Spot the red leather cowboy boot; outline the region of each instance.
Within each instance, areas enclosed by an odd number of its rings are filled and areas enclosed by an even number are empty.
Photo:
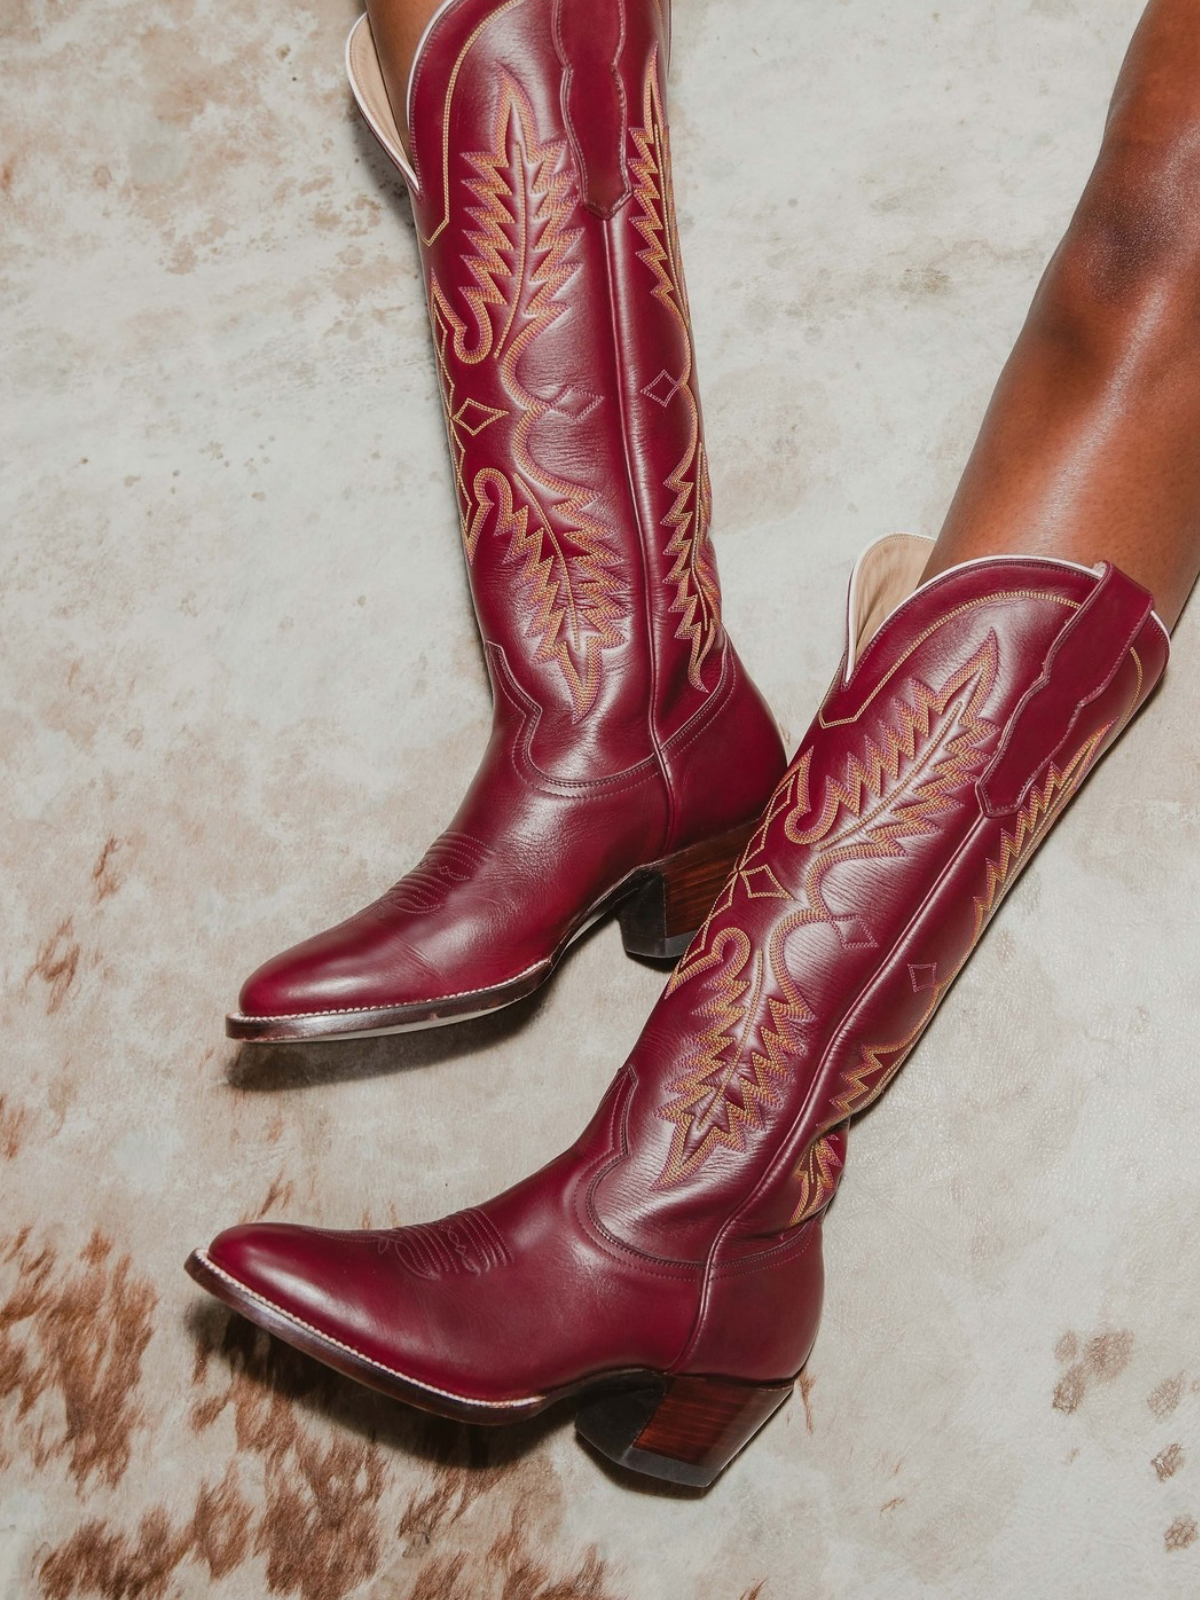
[[[588,0],[454,0],[436,16],[418,53],[409,93],[410,160],[399,139],[365,17],[347,46],[351,80],[368,120],[408,181],[421,248],[468,568],[495,701],[492,734],[477,775],[453,821],[416,868],[364,912],[272,959],[246,982],[228,1033],[247,1040],[347,1037],[427,1026],[478,1014],[525,996],[547,978],[568,944],[597,917],[616,907],[630,953],[675,958],[702,919],[786,763],[777,728],[724,632],[709,526],[709,484],[672,200],[664,110],[665,22],[657,0],[596,7]]]
[[[844,1162],[847,1120],[878,1097],[916,1042],[1004,895],[1073,794],[1162,677],[1169,644],[1146,593],[1116,569],[1011,557],[964,564],[914,589],[929,543],[898,535],[871,548],[851,581],[847,654],[813,726],[590,1126],[567,1152],[494,1200],[431,1225],[350,1234],[260,1223],[227,1230],[188,1263],[194,1278],[230,1306],[342,1372],[435,1413],[488,1423],[529,1415],[576,1391],[587,1395],[577,1429],[606,1455],[644,1473],[706,1485],[788,1396],[816,1333],[822,1294],[821,1224]]]

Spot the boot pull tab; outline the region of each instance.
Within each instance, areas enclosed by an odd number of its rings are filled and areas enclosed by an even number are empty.
[[[610,218],[630,193],[626,161],[627,108],[625,91],[618,64],[625,42],[625,0],[554,0],[554,33],[556,48],[563,70],[561,91],[562,111],[585,205],[602,217]]]
[[[1101,577],[1086,602],[1076,611],[1051,645],[1042,674],[1020,701],[1009,722],[999,748],[978,786],[984,813],[994,818],[1014,813],[1024,801],[1029,789],[1066,745],[1083,709],[1107,690],[1152,611],[1152,596],[1118,569],[1105,562]]]

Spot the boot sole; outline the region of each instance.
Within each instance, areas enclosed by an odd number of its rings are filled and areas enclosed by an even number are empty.
[[[554,952],[546,959],[502,984],[443,997],[391,1006],[350,1008],[269,1016],[235,1013],[226,1016],[226,1036],[245,1043],[271,1043],[358,1039],[425,1030],[479,1018],[529,997],[549,979],[569,947],[601,919],[615,913],[619,920],[624,948],[631,957],[674,962],[685,952],[757,824],[757,819],[725,834],[636,869],[585,912]]]
[[[710,1375],[672,1375],[649,1369],[622,1369],[596,1374],[533,1396],[485,1402],[420,1383],[330,1337],[253,1290],[212,1262],[203,1249],[189,1255],[184,1268],[197,1284],[223,1304],[277,1338],[353,1380],[418,1409],[452,1421],[498,1426],[534,1417],[560,1402],[582,1396],[587,1399],[576,1416],[576,1434],[603,1457],[637,1474],[700,1489],[707,1488],[792,1395],[795,1379],[764,1384]]]

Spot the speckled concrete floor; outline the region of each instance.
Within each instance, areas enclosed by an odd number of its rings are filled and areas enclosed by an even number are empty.
[[[411,864],[451,811],[484,737],[487,697],[470,619],[407,202],[350,110],[339,57],[354,0],[272,7],[215,0],[7,0],[0,14],[4,437],[0,453],[0,746],[5,751],[3,1073],[0,1083],[0,1592],[7,1596],[345,1600],[798,1600],[1191,1595],[1200,1593],[1200,1184],[1194,1039],[1200,886],[1195,618],[1184,618],[1169,686],[1034,863],[907,1071],[853,1138],[851,1167],[827,1228],[829,1309],[803,1394],[706,1500],[640,1493],[597,1470],[562,1417],[486,1440],[377,1402],[227,1325],[181,1274],[183,1254],[224,1222],[260,1213],[347,1224],[436,1216],[521,1174],[572,1136],[635,1035],[661,978],[624,960],[611,927],[585,941],[545,998],[483,1026],[339,1048],[241,1053],[222,1042],[221,1017],[247,967],[283,942],[356,906]],[[718,542],[731,628],[794,741],[832,670],[849,560],[866,539],[893,527],[937,528],[999,365],[1088,169],[1137,0],[994,0],[937,10],[905,0],[678,0],[672,89],[679,198],[713,463]]]

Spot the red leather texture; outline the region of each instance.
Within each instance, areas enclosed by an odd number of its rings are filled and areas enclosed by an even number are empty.
[[[244,985],[240,1009],[247,1018],[329,1012],[351,1026],[355,1011],[486,993],[545,965],[595,905],[633,869],[753,820],[786,764],[777,729],[725,634],[709,528],[710,493],[686,297],[676,237],[664,110],[664,19],[654,0],[596,7],[587,0],[458,0],[436,19],[416,63],[411,98],[412,207],[420,242],[470,581],[494,694],[494,730],[476,778],[448,829],[415,870],[363,913],[266,963]]]
[[[837,679],[706,922],[694,939],[592,1123],[570,1151],[490,1203],[427,1227],[339,1235],[263,1223],[232,1229],[215,1240],[206,1261],[283,1314],[284,1338],[297,1318],[318,1335],[315,1353],[337,1360],[329,1339],[421,1387],[416,1401],[437,1410],[455,1396],[501,1408],[630,1368],[768,1382],[800,1371],[817,1328],[822,1286],[820,1226],[845,1161],[847,1121],[879,1095],[906,1058],[1007,891],[1074,793],[1159,682],[1169,645],[1143,591],[1114,569],[1096,573],[1048,560],[997,559],[952,569],[902,602]],[[1020,806],[993,817],[981,797],[985,776],[999,773]],[[1054,715],[1028,709],[1044,696]]]

